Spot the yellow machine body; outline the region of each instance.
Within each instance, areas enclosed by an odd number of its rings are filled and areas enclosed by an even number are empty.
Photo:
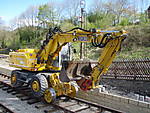
[[[13,67],[19,68],[24,70],[33,71],[38,71],[49,70],[46,68],[46,64],[44,63],[37,64],[37,55],[39,50],[37,49],[20,49],[15,52],[10,52],[9,54],[9,58],[10,66]],[[60,68],[59,67],[49,66],[49,69],[56,70],[60,70]]]
[[[82,79],[76,81],[81,89],[86,90],[92,89],[98,87],[99,80],[101,75],[107,71],[109,66],[111,65],[112,61],[115,57],[121,46],[122,41],[125,39],[127,34],[126,31],[102,31],[100,30],[88,31],[81,28],[75,28],[67,32],[63,32],[57,28],[52,32],[48,34],[52,37],[48,37],[50,38],[45,41],[44,47],[43,45],[40,50],[32,49],[19,49],[18,51],[14,52],[10,52],[9,57],[10,55],[10,66],[16,67],[22,69],[22,70],[26,70],[34,72],[39,72],[52,70],[57,71],[61,68],[54,66],[54,62],[59,54],[63,46],[70,42],[74,42],[91,43],[96,47],[104,48],[99,58],[98,63],[97,65],[93,67],[91,72],[84,77],[80,75],[71,75],[74,76],[80,76],[81,78]],[[76,92],[76,91],[75,87],[70,84],[70,81],[65,81],[63,82],[59,79],[63,76],[66,76],[67,74],[64,69],[61,69],[61,72],[57,73],[58,72],[49,74],[46,81],[48,82],[48,87],[52,89],[49,89],[45,90],[45,95],[44,97],[47,102],[50,102],[52,99],[52,93],[53,95],[56,90],[56,96],[65,95],[71,95],[73,96]],[[31,83],[34,85],[31,85],[32,89],[36,92],[40,84],[36,79]]]
[[[37,64],[35,67],[35,65],[37,61],[36,55],[38,51],[39,50],[33,49],[20,49],[15,52],[10,52],[9,54],[9,58],[10,66],[23,69],[26,70],[33,71],[37,71],[36,68],[37,67],[39,66]]]

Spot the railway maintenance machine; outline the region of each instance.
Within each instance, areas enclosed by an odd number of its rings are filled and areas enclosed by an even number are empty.
[[[12,71],[11,76],[11,83],[13,87],[22,87],[25,83],[30,87],[35,97],[43,98],[48,103],[52,102],[59,96],[65,95],[67,96],[74,97],[77,92],[79,88],[85,91],[99,87],[99,80],[101,75],[107,71],[109,66],[111,65],[112,61],[115,57],[117,52],[120,50],[122,42],[126,37],[127,35],[126,31],[122,30],[123,31],[103,31],[96,29],[87,30],[80,28],[73,28],[72,30],[63,32],[60,28],[56,27],[54,28],[50,28],[48,34],[47,32],[46,38],[43,42],[40,49],[20,49],[14,52],[9,53],[10,62],[10,66],[15,67],[20,69]],[[90,65],[80,66],[80,62],[75,65],[71,73],[66,70],[72,68],[70,64],[66,62],[62,63],[62,68],[58,67],[57,59],[62,48],[64,46],[69,42],[74,43],[74,42],[91,43],[95,47],[104,48],[98,60],[98,64],[93,67],[89,64]],[[79,69],[80,67],[80,73],[78,69]]]

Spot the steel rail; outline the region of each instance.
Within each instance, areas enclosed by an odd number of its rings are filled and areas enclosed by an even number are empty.
[[[75,98],[68,97],[70,98],[77,101],[85,103],[89,105],[91,105],[95,107],[97,107],[101,109],[101,111],[102,113],[104,109],[105,110],[113,113],[123,113],[123,111],[120,111],[116,109],[111,108],[110,110],[110,107],[105,107],[107,106],[100,105],[96,103],[94,103],[81,99],[75,97]]]
[[[114,113],[122,113],[124,112],[114,109],[110,108],[105,106],[99,105],[95,103],[90,102],[77,98],[72,98],[68,97],[69,99],[77,101],[76,102],[71,104],[71,105],[62,106],[54,102],[54,103],[49,104],[49,106],[53,106],[54,108],[58,108],[68,113],[75,113],[89,109],[90,107],[94,107],[98,108],[98,113],[100,113],[104,111],[108,111]],[[6,82],[5,81],[6,80],[9,80],[10,78],[11,77],[6,75],[0,74],[0,76],[4,78],[5,76],[5,80],[3,82],[3,80],[0,80],[0,84],[1,86],[0,88],[4,87],[3,88],[3,90],[7,90],[9,93],[8,89],[9,90],[13,89],[11,90],[16,91],[12,94],[23,94],[27,97],[25,98],[21,98],[24,100],[28,100],[30,101],[31,98],[33,101],[32,103],[32,101],[27,103],[30,104],[34,104],[34,103],[42,101],[43,100],[39,100],[39,98],[36,98],[31,95],[30,94],[28,91],[27,87],[17,88],[12,87],[11,84],[10,84]],[[81,105],[78,109],[72,110],[68,109],[69,106],[78,105],[77,103],[79,103],[79,102],[86,105],[82,106]],[[48,112],[48,110],[45,110],[45,112]],[[26,88],[27,90],[27,91],[25,90]],[[22,97],[21,95],[20,97]],[[64,97],[66,97],[65,95]]]
[[[16,113],[14,112],[10,109],[1,103],[0,102],[0,107],[2,107],[5,111],[7,113]]]
[[[8,58],[9,56],[10,55],[0,54],[0,58],[2,59],[3,58]]]

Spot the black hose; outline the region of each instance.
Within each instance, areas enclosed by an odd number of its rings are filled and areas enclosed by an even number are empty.
[[[108,33],[104,34],[104,36],[102,38],[101,42],[99,43],[96,42],[96,38],[92,40],[92,44],[94,47],[98,47],[101,48],[105,47],[108,42],[108,40],[105,41],[107,42],[103,43],[103,42],[105,38],[107,38],[107,36],[111,35],[111,33]]]
[[[90,32],[90,30],[86,30],[82,28],[78,27],[74,28],[68,31],[63,32],[63,33],[67,33],[73,31],[73,30],[77,30],[78,29],[86,32]]]

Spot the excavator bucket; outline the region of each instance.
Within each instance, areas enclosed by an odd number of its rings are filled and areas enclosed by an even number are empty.
[[[93,67],[96,65],[94,64],[91,65],[91,62],[75,61],[64,61],[62,64],[62,68],[60,73],[60,77],[59,77],[62,82],[76,81],[79,86],[81,85],[83,81],[90,76],[91,76],[92,68]]]

